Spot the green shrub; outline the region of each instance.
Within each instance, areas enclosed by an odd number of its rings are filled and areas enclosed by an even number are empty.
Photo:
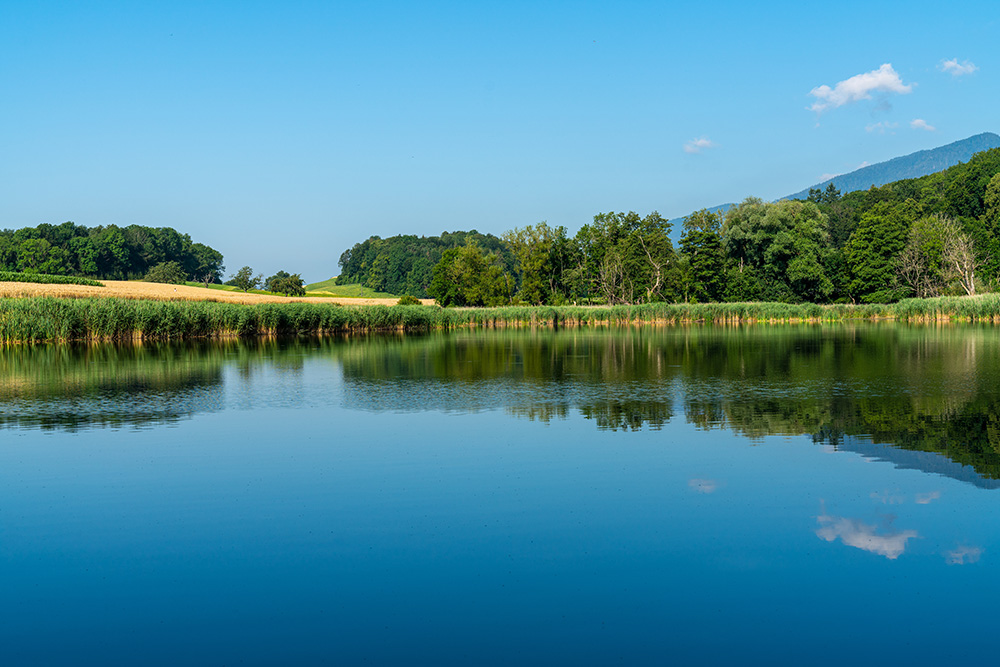
[[[150,268],[145,277],[145,282],[151,282],[169,284],[184,284],[187,279],[187,276],[180,264],[175,261],[162,262]]]
[[[15,282],[45,284],[57,284],[68,285],[73,284],[90,286],[103,287],[103,283],[88,278],[73,276],[52,275],[32,273],[21,273],[0,271],[0,282]]]

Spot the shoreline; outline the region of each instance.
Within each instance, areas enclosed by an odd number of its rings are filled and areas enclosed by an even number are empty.
[[[842,322],[889,321],[922,324],[965,322],[1000,324],[1000,295],[905,300],[895,304],[835,305],[768,303],[651,304],[604,306],[511,306],[492,308],[451,308],[345,303],[312,297],[293,299],[262,296],[249,302],[180,298],[174,299],[104,296],[7,295],[0,291],[0,343],[97,341],[174,340],[198,338],[255,337],[387,332],[422,332],[468,328],[556,328],[646,326],[743,326],[785,324],[811,325]]]

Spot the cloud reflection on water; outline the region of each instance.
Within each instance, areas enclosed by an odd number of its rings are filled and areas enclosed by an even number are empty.
[[[960,545],[945,554],[947,563],[954,565],[970,564],[979,561],[983,550],[980,546]]]
[[[719,488],[719,484],[716,480],[697,478],[691,478],[688,482],[689,487],[695,491],[702,494],[710,494],[715,492]]]
[[[883,504],[901,504],[905,502],[905,498],[899,493],[891,493],[887,490],[880,492],[873,492],[869,495],[872,499]]]
[[[817,519],[820,526],[816,531],[817,536],[829,542],[835,541],[839,538],[844,544],[850,546],[895,560],[906,550],[908,539],[920,537],[919,532],[912,530],[879,532],[878,527],[855,519],[827,514],[825,510]]]
[[[941,491],[933,491],[932,492],[921,494],[917,494],[915,500],[916,504],[929,504],[935,500],[939,499],[941,496]]]

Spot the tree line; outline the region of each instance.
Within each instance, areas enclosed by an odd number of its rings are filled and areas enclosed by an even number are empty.
[[[426,298],[432,281],[434,268],[447,250],[464,246],[471,242],[488,253],[493,253],[502,263],[507,271],[513,271],[514,261],[510,251],[497,236],[472,231],[444,232],[439,236],[419,237],[412,235],[402,235],[383,239],[378,236],[373,236],[345,251],[339,259],[340,271],[336,284],[343,285],[360,283],[375,291]]]
[[[436,298],[443,305],[495,306],[514,303],[529,304],[745,301],[872,303],[891,302],[910,296],[928,297],[996,290],[1000,276],[1000,148],[976,154],[970,161],[931,175],[842,195],[834,186],[811,190],[806,199],[767,202],[751,197],[722,214],[701,210],[680,221],[679,246],[670,239],[674,224],[656,213],[600,213],[571,237],[563,226],[553,227],[544,222],[507,231],[500,238],[466,231],[429,238],[402,236],[385,239],[373,237],[341,255],[341,280],[399,294]]]
[[[57,275],[70,275],[109,279],[135,279],[145,277],[152,272],[154,276],[169,275],[206,283],[217,283],[221,281],[224,269],[222,253],[204,244],[193,242],[190,236],[168,227],[155,228],[136,225],[121,227],[114,225],[91,227],[66,222],[58,225],[45,223],[16,230],[0,230],[0,270]]]

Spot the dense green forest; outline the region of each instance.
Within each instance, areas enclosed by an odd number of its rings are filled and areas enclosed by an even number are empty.
[[[508,272],[513,270],[514,262],[511,253],[497,236],[472,231],[444,232],[440,236],[420,237],[409,235],[396,236],[385,239],[375,236],[357,244],[342,254],[339,261],[341,270],[336,283],[342,285],[359,283],[377,292],[385,292],[399,295],[406,294],[426,298],[432,279],[434,266],[439,262],[446,251],[472,243],[496,258]]]
[[[842,196],[834,187],[811,190],[806,200],[786,200],[770,203],[751,197],[723,214],[703,210],[681,220],[679,248],[670,239],[673,223],[654,212],[642,217],[636,213],[600,213],[571,237],[564,227],[551,227],[544,222],[504,233],[501,238],[463,231],[431,238],[401,236],[384,239],[373,237],[341,256],[341,280],[395,293],[434,297],[444,305],[474,305],[595,303],[624,304],[659,302],[749,301],[870,303],[893,302],[909,296],[928,297],[995,291],[1000,279],[1000,148],[976,154],[970,161],[925,177],[904,180]]]
[[[193,242],[189,236],[168,227],[153,228],[136,225],[121,227],[114,225],[91,227],[66,222],[59,225],[41,224],[36,227],[0,231],[0,271],[17,271],[25,273],[84,276],[108,279],[130,279],[145,277],[153,267],[176,261],[188,279],[204,282],[220,283],[224,269],[222,254],[207,245]]]
[[[867,189],[874,185],[879,186],[904,179],[912,179],[935,173],[963,162],[968,162],[974,154],[1000,147],[1000,136],[987,132],[932,149],[919,151],[882,162],[865,166],[846,174],[840,174],[813,187],[824,189],[831,185],[845,193]],[[806,199],[811,188],[807,188],[799,192],[782,198],[789,199]]]

